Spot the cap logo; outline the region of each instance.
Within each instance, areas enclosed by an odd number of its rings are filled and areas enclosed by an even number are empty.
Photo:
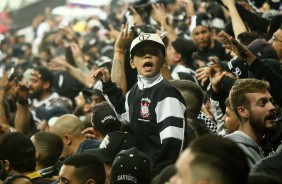
[[[107,134],[106,136],[101,143],[99,148],[107,148],[107,147],[110,142],[109,136]]]
[[[112,120],[110,119],[115,120],[117,120],[117,118],[111,115],[105,117],[103,117],[105,118],[101,120],[101,123],[103,123],[107,120]]]
[[[236,67],[235,69],[236,70],[232,72],[237,76],[241,76],[242,72],[241,72],[240,68]]]
[[[150,34],[143,34],[139,36],[139,40],[141,41],[148,40],[150,36]]]
[[[202,20],[201,23],[201,25],[208,27],[210,26],[208,21],[206,20]]]
[[[137,183],[137,179],[133,176],[129,175],[120,175],[117,177],[117,181],[132,181],[133,183]]]

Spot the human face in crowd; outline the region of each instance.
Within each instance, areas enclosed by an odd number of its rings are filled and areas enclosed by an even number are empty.
[[[222,120],[225,124],[226,130],[226,134],[230,134],[235,131],[239,129],[240,124],[239,121],[236,116],[234,112],[228,107],[226,107],[226,111],[223,117],[222,116]]]
[[[194,156],[190,149],[186,149],[180,156],[177,161],[175,166],[176,168],[176,173],[170,180],[171,183],[174,184],[196,184],[196,181],[193,180],[193,174],[191,170],[190,163],[193,161],[194,157]]]
[[[180,54],[176,52],[174,48],[171,43],[170,43],[167,48],[167,64],[172,65],[176,64],[178,62],[176,61],[180,59]]]
[[[194,29],[192,32],[192,37],[198,48],[198,49],[202,50],[203,49],[207,49],[211,47],[212,39],[210,30],[205,26],[200,25],[195,28]]]
[[[159,44],[151,42],[150,43],[146,42],[148,43],[140,44],[136,49],[134,55],[133,60],[131,60],[131,66],[133,69],[137,68],[138,75],[142,75],[144,77],[150,78],[155,76],[159,73],[162,66],[164,62],[164,54],[163,54],[161,46]]]
[[[280,60],[281,63],[282,57],[282,29],[278,29],[273,35],[272,39],[268,42],[271,43],[273,47],[276,51]]]
[[[36,98],[36,99],[41,97],[44,91],[45,82],[41,79],[35,75],[30,75],[30,79],[28,83],[29,87],[29,96],[32,98]]]
[[[63,165],[60,170],[59,175],[59,182],[60,180],[59,184],[82,184],[74,175],[75,170],[75,166],[67,165]]]
[[[267,131],[272,130],[276,127],[275,119],[276,119],[275,107],[274,106],[272,97],[267,90],[265,92],[249,93],[246,94],[247,98],[248,98],[250,103],[249,114],[249,121],[250,125],[253,129],[253,130],[264,133]]]
[[[97,95],[92,95],[91,97],[92,103],[91,104],[91,108],[92,108],[101,103],[102,102],[106,101],[105,98],[101,97]]]

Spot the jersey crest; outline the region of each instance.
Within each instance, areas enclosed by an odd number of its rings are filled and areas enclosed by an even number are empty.
[[[143,118],[148,118],[150,115],[149,107],[151,102],[151,100],[147,98],[142,98],[141,101],[141,107],[140,116]]]

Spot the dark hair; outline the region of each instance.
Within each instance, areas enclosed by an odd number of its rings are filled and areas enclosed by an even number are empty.
[[[63,163],[65,165],[75,166],[75,170],[73,174],[73,175],[83,183],[86,183],[87,180],[92,179],[94,180],[96,184],[104,184],[105,182],[105,171],[103,163],[95,156],[87,153],[81,153],[83,154],[78,154],[67,158]]]
[[[220,4],[219,4],[215,2],[215,3],[208,4],[210,5],[208,6],[206,11],[211,15],[212,19],[217,18],[221,19],[225,22],[226,20],[223,9]]]
[[[231,105],[228,97],[227,99],[226,97],[225,102],[225,106],[229,108],[230,109],[231,109]]]
[[[185,80],[170,80],[169,82],[180,92],[184,99],[186,104],[187,112],[187,118],[189,118],[193,119],[197,118],[200,112],[202,106],[204,94],[200,86],[191,81]]]
[[[187,122],[186,131],[187,129],[186,143],[188,147],[190,143],[190,142],[199,137],[210,133],[210,131],[207,127],[204,120],[200,119],[188,119]]]
[[[249,32],[245,31],[247,32],[243,32],[238,35],[237,38],[240,42],[242,44],[246,46],[247,46],[253,41],[259,38],[261,38],[260,34],[259,34],[256,32]]]
[[[161,171],[161,173],[154,177],[151,183],[152,184],[163,184],[169,181],[169,180],[176,172],[175,165],[173,164],[174,165],[170,165],[165,168]]]
[[[237,109],[239,106],[243,106],[247,108],[251,107],[250,106],[250,102],[246,95],[246,93],[263,92],[268,90],[269,88],[269,83],[265,81],[256,79],[250,79],[243,79],[237,80],[235,84],[232,87],[229,93],[229,98],[228,96],[231,106],[231,108],[241,123],[242,119]]]
[[[16,171],[20,173],[30,172],[35,170],[36,163],[35,152],[35,148],[32,142],[28,136],[22,133],[18,132],[13,132],[11,133],[7,133],[3,135],[0,139],[0,160],[7,160],[9,161],[12,168]]]
[[[54,79],[53,73],[47,68],[42,66],[40,67],[34,69],[34,70],[39,72],[40,76],[41,74],[40,78],[44,81],[46,81],[50,83],[50,88],[52,87],[53,83],[53,77]]]
[[[172,45],[176,52],[180,54],[185,64],[190,67],[193,67],[193,61],[192,57],[193,55],[197,50],[197,48],[194,42],[191,40],[186,39],[182,38],[177,38],[176,40],[172,42]]]
[[[247,183],[248,175],[250,170],[246,156],[244,152],[232,141],[228,139],[219,136],[211,135],[206,135],[194,140],[189,147],[194,157],[193,161],[191,163],[191,170],[199,168],[200,166],[203,167],[210,168],[213,172],[217,174],[213,177],[217,180],[221,181],[221,183],[230,184],[239,184],[237,183],[243,184]],[[220,177],[217,177],[218,174]]]
[[[40,157],[38,161],[39,163],[40,164],[45,167],[53,166],[57,161],[60,157],[63,149],[63,142],[61,138],[57,135],[53,133],[49,132],[39,132],[34,135],[34,142],[33,142],[38,153],[39,152],[40,153]]]

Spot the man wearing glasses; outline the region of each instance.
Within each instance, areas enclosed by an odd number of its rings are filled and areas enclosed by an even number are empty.
[[[282,63],[282,24],[280,28],[281,29],[279,29],[274,33],[272,38],[269,42],[271,45],[272,43],[273,48],[276,50],[280,63]]]

